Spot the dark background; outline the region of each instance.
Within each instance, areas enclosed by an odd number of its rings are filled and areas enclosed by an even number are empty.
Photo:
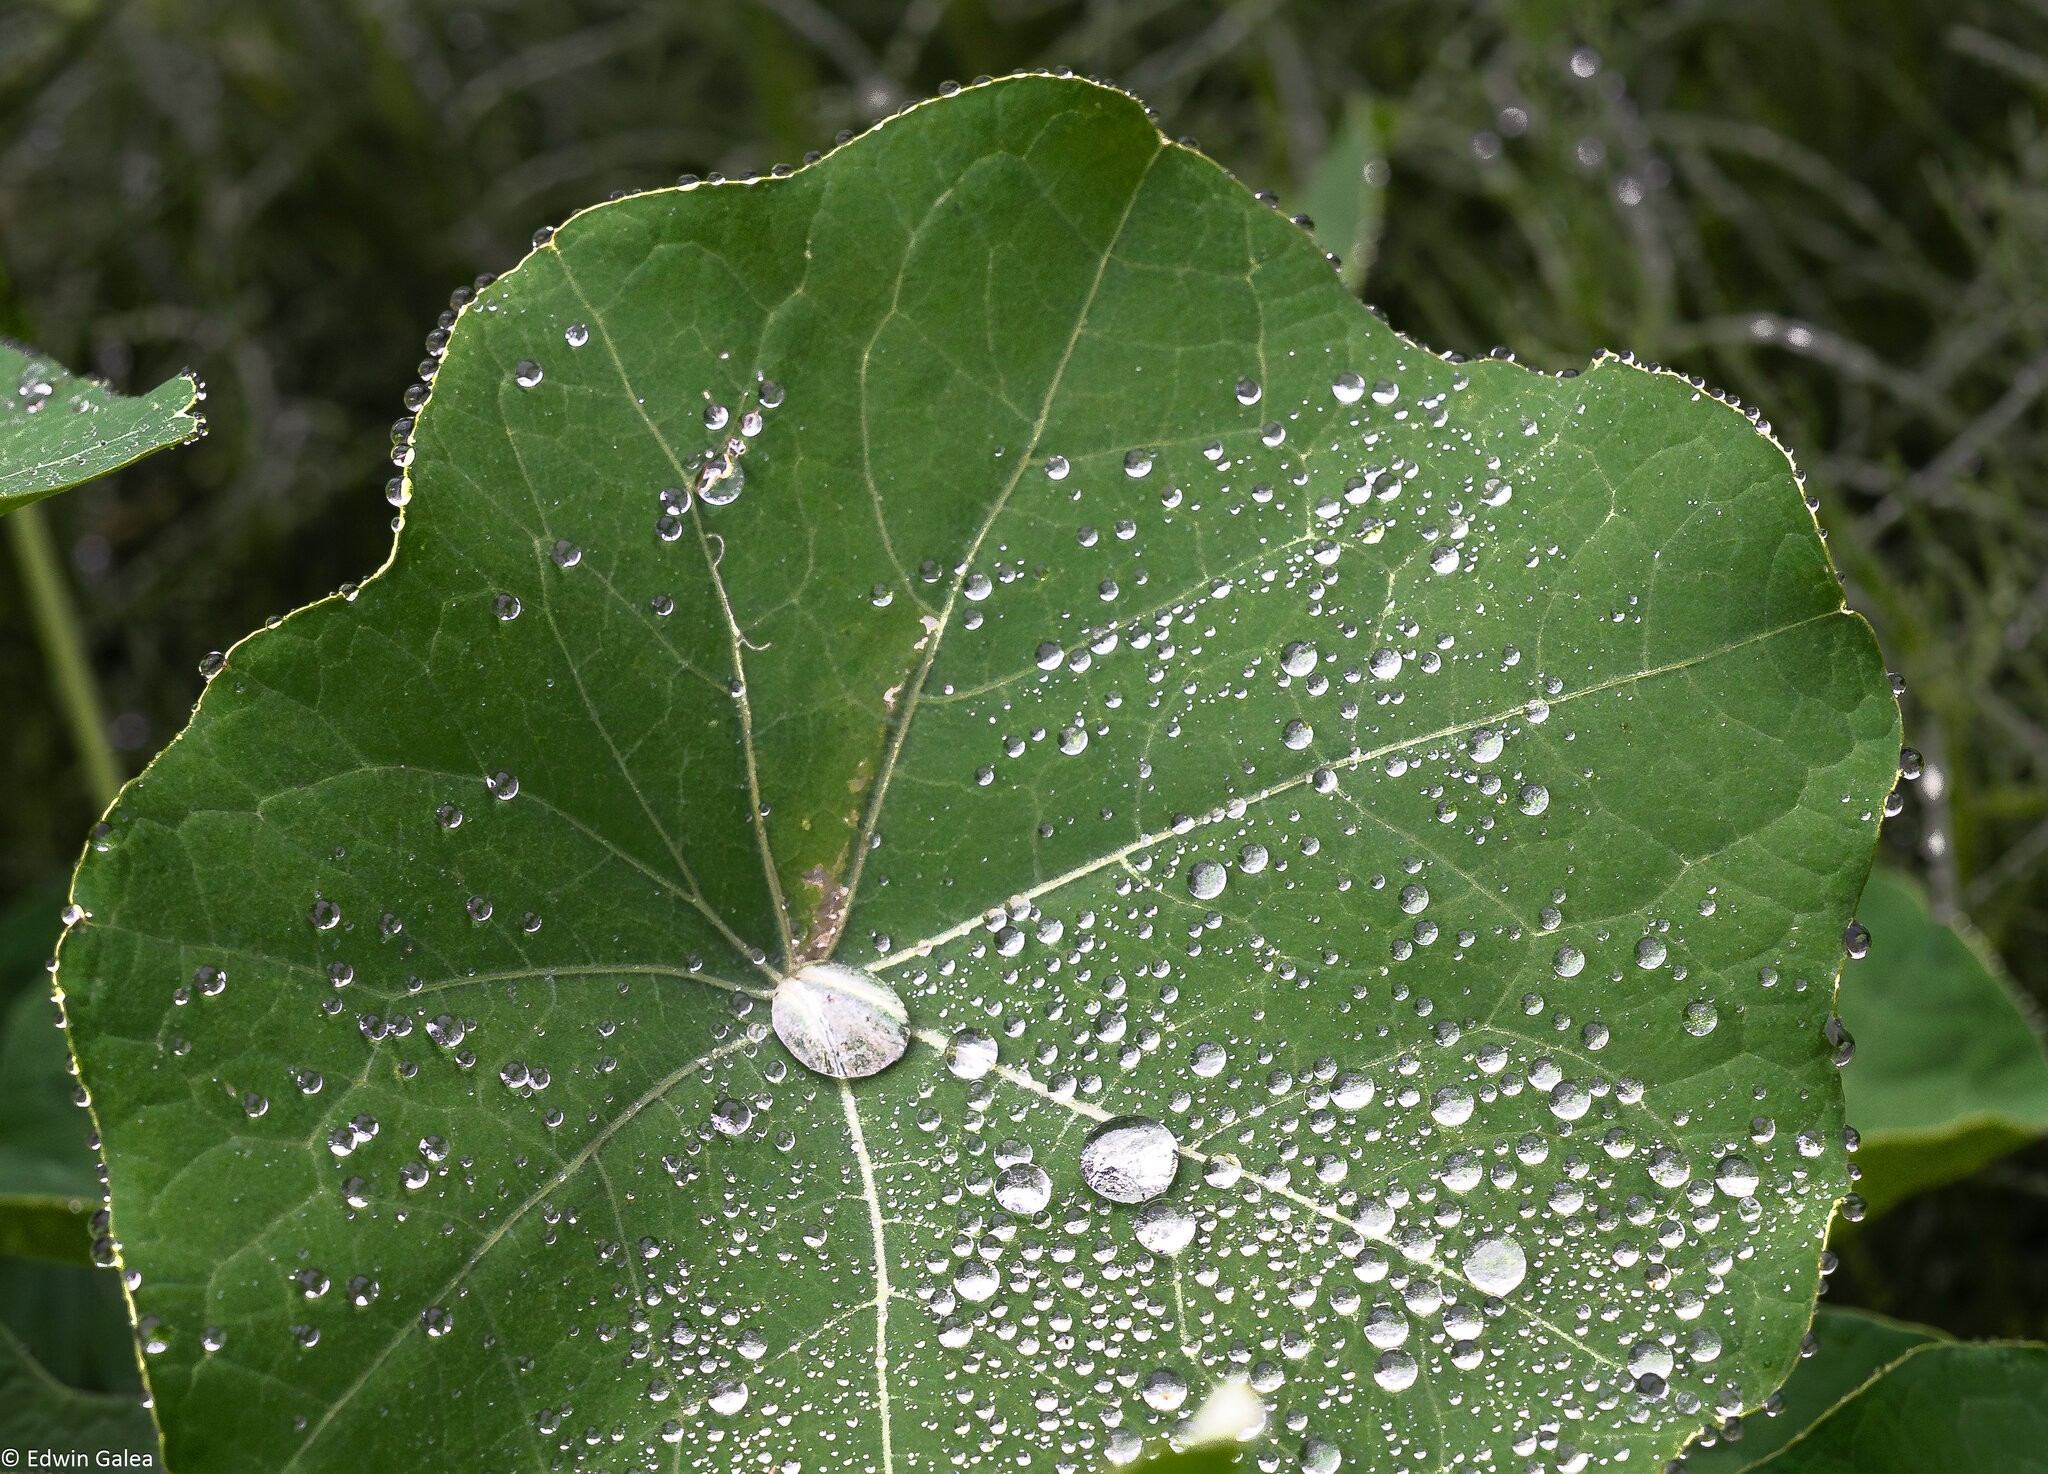
[[[1907,737],[1929,760],[1883,848],[1924,876],[1939,909],[1973,919],[2034,999],[2048,999],[2048,177],[2048,0],[1721,0],[1563,4],[1531,0],[754,0],[638,5],[597,0],[0,0],[0,330],[135,391],[189,365],[208,383],[209,437],[42,507],[65,556],[118,763],[130,775],[180,727],[199,689],[201,655],[379,565],[390,543],[388,426],[450,289],[517,260],[533,230],[616,191],[791,162],[950,80],[1056,64],[1117,81],[1291,213],[1313,193],[1363,215],[1340,241],[1394,325],[1433,346],[1563,368],[1613,346],[1701,375],[1758,408],[1799,456],[1851,592],[1905,682]],[[2048,1333],[2048,1151],[2039,1147],[1842,1236],[1835,1298],[1980,1336]],[[0,569],[0,910],[54,907],[97,805],[11,562]],[[120,1383],[126,1368],[83,1350],[69,1372],[81,1385]],[[81,1306],[103,1288],[79,1269]],[[39,1270],[35,1294],[68,1292]]]

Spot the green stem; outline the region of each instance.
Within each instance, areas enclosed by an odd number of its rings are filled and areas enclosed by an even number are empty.
[[[8,530],[35,627],[50,668],[60,706],[84,766],[86,783],[96,812],[109,806],[120,786],[120,772],[109,740],[98,683],[86,656],[80,621],[65,578],[55,542],[39,506],[29,505],[2,519]]]

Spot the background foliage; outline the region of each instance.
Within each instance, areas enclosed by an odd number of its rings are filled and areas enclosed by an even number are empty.
[[[1313,215],[1393,323],[1434,346],[1564,367],[1612,345],[1700,374],[1756,405],[1800,455],[1851,588],[1906,683],[1907,733],[1929,762],[1885,840],[1891,858],[1921,872],[1937,916],[1967,913],[2032,999],[2048,997],[2048,354],[2048,7],[2035,0],[1667,0],[1241,0],[760,0],[645,6],[587,0],[0,0],[0,330],[135,391],[192,365],[210,384],[208,439],[44,506],[67,554],[118,757],[132,772],[176,730],[200,686],[196,662],[257,624],[376,567],[389,543],[384,427],[450,287],[514,261],[531,231],[610,191],[795,159],[950,79],[1058,63],[1124,83],[1252,184]],[[2037,1146],[1848,1234],[1834,1296],[1969,1335],[2041,1335],[2048,1326],[2048,1152]],[[0,910],[60,886],[97,808],[10,571],[0,578],[0,692],[6,697]],[[0,1320],[27,1312],[0,1276]],[[124,1375],[80,1360],[80,1386]]]

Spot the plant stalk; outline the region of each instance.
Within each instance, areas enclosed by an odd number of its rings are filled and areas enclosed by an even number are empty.
[[[40,506],[31,504],[4,518],[33,621],[55,685],[58,702],[84,768],[85,782],[96,813],[110,805],[120,785],[120,773],[109,737],[98,682],[86,656],[82,628],[55,543]]]

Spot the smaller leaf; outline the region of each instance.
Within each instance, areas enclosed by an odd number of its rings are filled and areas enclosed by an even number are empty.
[[[1973,936],[1934,921],[1915,882],[1895,872],[1877,871],[1869,881],[1857,913],[1872,939],[1869,958],[1844,970],[1839,1012],[1859,1047],[1844,1076],[1848,1118],[1862,1135],[1860,1191],[1875,1212],[1917,1193],[1963,1177],[2048,1130],[2048,1062],[2041,1037],[1988,949]]]
[[[1693,1449],[1686,1456],[1686,1474],[1746,1474],[1827,1415],[1883,1369],[1920,1346],[1947,1339],[1941,1332],[1860,1311],[1821,1309],[1813,1325],[1813,1355],[1801,1361],[1781,1391],[1782,1405],[1776,1417],[1756,1413],[1744,1419],[1740,1436]]]
[[[1935,1341],[1909,1351],[1770,1458],[1752,1466],[1758,1474],[1924,1474],[1931,1470],[1965,1471],[1969,1474],[2037,1474],[2048,1469],[2048,1345]]]
[[[165,447],[193,440],[205,432],[204,420],[194,411],[204,392],[196,376],[183,373],[138,398],[118,395],[99,382],[71,375],[50,359],[0,339],[0,516],[47,496],[105,475]]]
[[[89,1263],[87,1217],[101,1197],[87,1140],[89,1121],[73,1104],[75,1085],[68,1073],[68,1052],[55,1018],[44,961],[54,952],[58,929],[55,901],[44,900],[0,917],[0,1255],[82,1264]]]
[[[151,1418],[138,1396],[80,1391],[57,1383],[6,1327],[0,1325],[0,1449],[91,1450],[97,1453],[130,1452],[148,1459],[135,1467],[150,1467],[159,1457],[159,1443]]]
[[[1339,257],[1339,274],[1346,287],[1355,293],[1361,289],[1376,252],[1384,220],[1385,179],[1372,174],[1375,167],[1384,171],[1389,118],[1386,107],[1369,97],[1352,97],[1334,136],[1302,184],[1302,206],[1315,223],[1314,234],[1325,250]]]

